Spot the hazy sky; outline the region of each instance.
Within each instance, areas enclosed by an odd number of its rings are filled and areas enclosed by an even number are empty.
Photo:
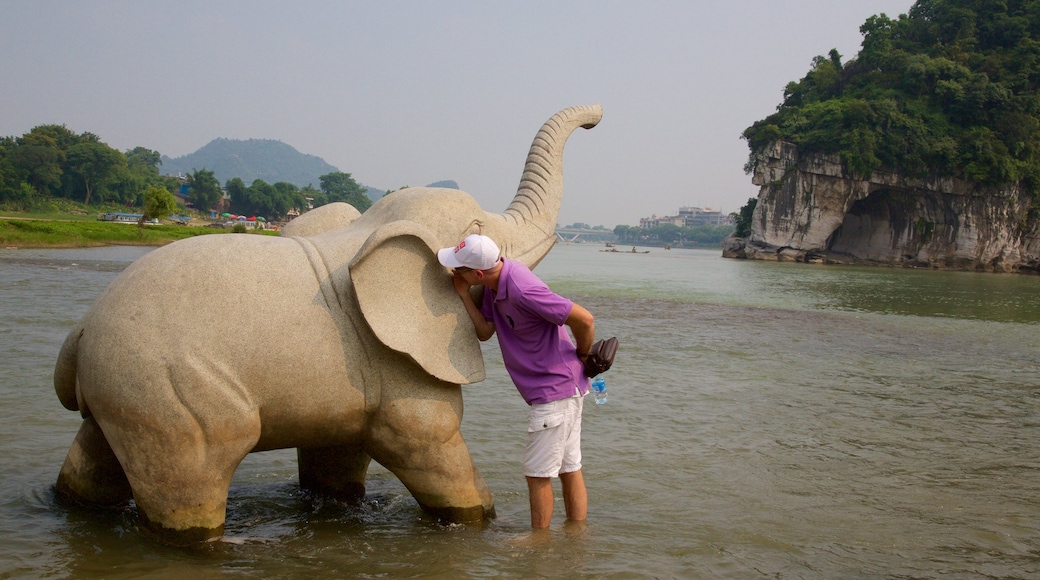
[[[515,193],[529,145],[543,122],[560,109],[582,104],[602,103],[605,117],[596,129],[576,132],[567,143],[561,224],[638,225],[639,217],[674,214],[682,204],[734,211],[758,192],[742,169],[749,153],[740,135],[747,126],[776,110],[785,84],[805,76],[813,57],[836,47],[846,60],[857,55],[862,38],[858,28],[870,15],[907,13],[913,0],[431,1],[100,1],[0,0],[0,135],[20,135],[41,124],[64,124],[75,132],[91,131],[120,151],[143,146],[173,157],[189,154],[216,137],[277,139],[329,162],[365,185],[387,190],[453,179],[490,211],[502,211]]]

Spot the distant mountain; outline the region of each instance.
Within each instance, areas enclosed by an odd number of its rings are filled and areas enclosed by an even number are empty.
[[[186,175],[197,169],[211,170],[222,185],[232,178],[238,177],[248,185],[258,178],[268,183],[287,182],[302,187],[309,184],[319,188],[319,176],[339,170],[319,157],[301,153],[291,146],[280,141],[265,139],[238,140],[217,138],[193,153],[178,158],[162,157],[161,174]]]
[[[240,140],[217,138],[193,153],[177,158],[162,156],[161,174],[186,175],[198,169],[206,169],[214,172],[214,176],[223,186],[230,178],[239,177],[247,186],[258,178],[268,183],[287,182],[302,188],[308,184],[320,188],[320,175],[341,171],[317,156],[301,153],[291,146],[280,141],[265,139]],[[359,183],[371,200],[376,201],[384,195],[385,191]],[[458,184],[452,180],[434,182],[428,186],[459,189]]]
[[[443,188],[456,189],[460,189],[458,183],[452,180],[443,180],[445,181],[440,181],[429,184],[428,187]]]

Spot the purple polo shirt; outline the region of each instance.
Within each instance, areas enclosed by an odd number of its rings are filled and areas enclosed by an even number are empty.
[[[486,287],[481,310],[484,317],[494,323],[505,366],[520,394],[528,404],[540,404],[568,398],[579,392],[583,395],[588,392],[589,380],[585,375],[575,347],[564,325],[573,305],[571,301],[554,293],[522,263],[505,258],[500,275],[497,292]]]

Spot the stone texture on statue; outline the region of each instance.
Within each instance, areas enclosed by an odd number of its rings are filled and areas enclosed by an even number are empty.
[[[866,180],[848,177],[836,155],[800,155],[795,145],[779,141],[759,154],[753,182],[761,188],[752,220],[751,235],[745,240],[729,239],[724,245],[724,256],[767,260],[848,263],[865,263],[1002,272],[1037,271],[1040,266],[1040,223],[1026,219],[1032,197],[1016,187],[996,189],[953,178],[913,179],[891,172],[875,171]]]
[[[151,251],[118,276],[69,334],[56,362],[54,382],[61,404],[85,417],[55,485],[61,496],[92,505],[110,505],[135,499],[143,528],[172,543],[192,543],[223,533],[228,486],[238,464],[249,452],[297,447],[301,487],[349,500],[362,498],[368,463],[374,458],[399,478],[424,510],[448,521],[476,521],[495,516],[492,497],[469,454],[460,431],[463,407],[460,385],[484,380],[483,360],[473,326],[435,252],[475,232],[493,237],[505,255],[534,267],[551,248],[562,195],[562,153],[567,138],[577,127],[592,128],[602,116],[599,106],[566,108],[545,123],[532,144],[518,191],[503,214],[487,213],[467,194],[454,189],[410,188],[384,197],[361,215],[345,204],[332,204],[310,211],[276,237],[232,234],[191,238]]]

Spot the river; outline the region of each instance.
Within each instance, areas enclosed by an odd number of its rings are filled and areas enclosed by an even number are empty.
[[[464,437],[496,500],[498,519],[486,525],[443,526],[428,518],[389,472],[373,463],[366,502],[353,507],[300,494],[292,449],[253,454],[239,467],[231,490],[225,540],[187,549],[166,548],[139,534],[133,509],[88,511],[56,504],[51,487],[81,420],[59,404],[52,387],[53,364],[64,336],[108,283],[147,249],[118,247],[80,250],[0,250],[0,577],[68,578],[513,577],[638,578],[1039,577],[1040,562],[1040,277],[724,260],[717,251],[652,249],[649,254],[607,253],[590,245],[558,245],[536,270],[553,288],[594,312],[599,336],[618,335],[621,345],[614,368],[606,374],[610,400],[604,405],[585,404],[583,449],[589,497],[588,529],[578,536],[563,531],[559,483],[551,542],[528,546],[528,494],[520,471],[526,407],[509,382],[493,340],[484,346],[489,378],[465,389]]]

